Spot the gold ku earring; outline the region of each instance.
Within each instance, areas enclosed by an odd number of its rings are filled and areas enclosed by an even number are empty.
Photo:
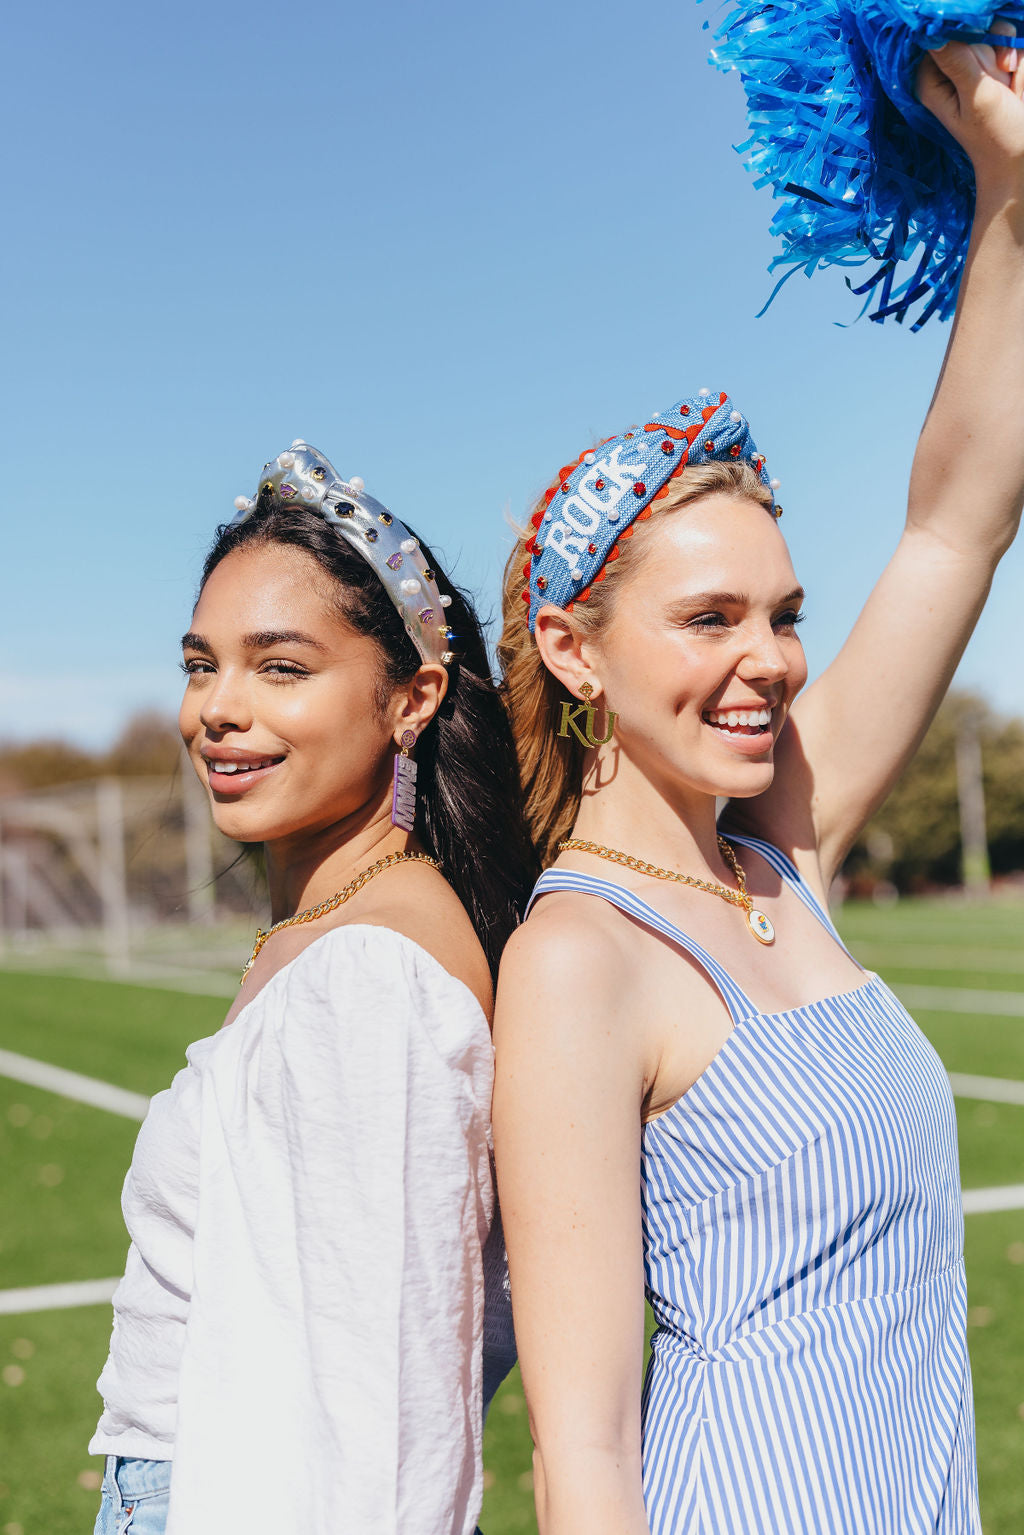
[[[606,734],[602,737],[597,736],[594,727],[596,710],[592,702],[593,686],[587,681],[581,687],[584,703],[574,705],[571,700],[562,702],[557,736],[568,739],[571,733],[585,747],[596,747],[608,743],[612,738],[618,714],[610,710],[606,711]],[[583,713],[586,717],[582,731],[578,722]]]

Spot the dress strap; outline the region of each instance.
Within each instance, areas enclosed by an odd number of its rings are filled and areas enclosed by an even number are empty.
[[[722,996],[735,1026],[758,1011],[724,968],[693,939],[632,892],[612,882],[572,870],[549,869],[540,876],[533,890],[526,915],[540,896],[557,891],[568,891],[596,896],[607,901],[666,938],[690,955],[707,974]]]
[[[845,951],[846,947],[830,916],[788,856],[766,841],[721,828],[721,834],[730,843],[734,842],[753,849],[773,868]]]

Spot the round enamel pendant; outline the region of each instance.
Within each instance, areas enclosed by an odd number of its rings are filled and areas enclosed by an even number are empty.
[[[769,945],[775,941],[775,930],[773,924],[766,914],[755,908],[751,908],[746,915],[746,920],[751,931],[757,940],[763,944]]]

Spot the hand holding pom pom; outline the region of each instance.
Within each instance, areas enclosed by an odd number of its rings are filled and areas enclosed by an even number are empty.
[[[714,34],[716,67],[739,72],[747,99],[751,135],[741,150],[759,185],[771,185],[776,203],[771,228],[784,247],[771,269],[784,268],[783,281],[800,269],[808,275],[825,266],[856,267],[874,262],[874,270],[852,290],[872,306],[872,319],[903,321],[916,311],[916,330],[932,316],[952,316],[975,209],[976,178],[987,200],[1014,196],[1023,131],[1019,96],[1024,79],[1023,55],[992,40],[1024,34],[1024,0],[1007,0],[1010,17],[997,19],[977,0],[727,0],[728,16]]]
[[[1013,194],[1024,180],[1024,61],[1015,50],[986,45],[951,42],[924,55],[918,71],[917,93],[921,101],[971,158],[981,196],[991,188],[998,195]],[[1006,27],[1012,36],[1012,23],[995,23],[996,30]]]

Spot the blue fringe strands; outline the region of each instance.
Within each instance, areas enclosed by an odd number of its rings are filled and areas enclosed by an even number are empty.
[[[964,152],[916,98],[913,84],[923,50],[950,41],[992,41],[995,15],[1013,20],[1016,34],[1024,33],[1024,2],[1013,0],[997,9],[944,0],[775,0],[771,3],[727,0],[731,12],[716,32],[711,62],[723,72],[738,70],[746,96],[750,137],[738,148],[759,187],[770,185],[779,204],[770,227],[784,247],[769,268],[784,271],[767,304],[792,275],[829,266],[874,268],[863,282],[846,281],[877,322],[891,317],[901,323],[916,309],[915,332],[935,315],[944,320],[953,313],[974,210],[975,190],[972,168]]]

